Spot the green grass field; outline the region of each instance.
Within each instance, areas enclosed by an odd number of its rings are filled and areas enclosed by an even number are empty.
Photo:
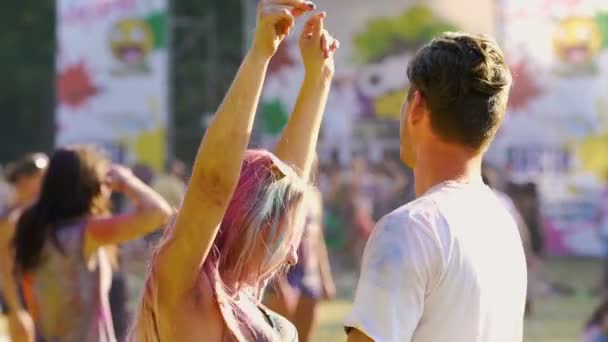
[[[578,340],[584,323],[597,303],[599,298],[592,296],[593,289],[598,287],[602,273],[601,265],[599,261],[584,259],[555,259],[548,262],[545,269],[546,276],[549,280],[570,286],[575,290],[573,294],[566,296],[552,295],[539,299],[535,306],[533,316],[525,322],[525,342],[569,342]],[[354,277],[350,275],[342,275],[337,280],[341,299],[322,304],[320,315],[320,325],[314,341],[324,342],[345,341],[342,326],[342,320],[349,309],[355,281]],[[0,317],[0,342],[8,341],[2,338],[6,331],[5,324]]]

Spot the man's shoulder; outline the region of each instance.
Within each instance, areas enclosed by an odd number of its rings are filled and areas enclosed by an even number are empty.
[[[442,214],[433,198],[424,196],[402,206],[394,210],[380,219],[375,230],[377,235],[387,232],[392,232],[391,236],[397,231],[402,235],[414,235],[423,234],[432,237],[437,236],[437,226],[445,222]]]
[[[397,209],[385,216],[379,221],[370,238],[366,247],[364,267],[367,271],[368,281],[386,290],[395,290],[403,274],[419,275],[423,272],[439,273],[443,269],[442,262],[445,257],[444,246],[445,230],[442,224],[441,214],[433,202],[426,198],[420,198]]]
[[[435,219],[442,216],[441,210],[439,208],[435,199],[431,196],[422,196],[394,210],[382,218],[382,220],[391,221],[414,222],[424,223],[424,222]]]

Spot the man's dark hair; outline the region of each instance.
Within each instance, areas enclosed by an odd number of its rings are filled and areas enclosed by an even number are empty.
[[[448,32],[442,34],[418,51],[408,66],[407,73],[410,83],[410,98],[415,90],[419,91],[426,101],[433,131],[446,141],[459,143],[468,147],[478,150],[488,145],[500,125],[506,108],[511,80],[511,74],[505,62],[503,54],[496,42],[487,36]]]

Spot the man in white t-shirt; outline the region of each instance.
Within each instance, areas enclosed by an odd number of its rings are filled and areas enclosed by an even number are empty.
[[[526,293],[526,265],[522,244],[515,221],[496,194],[481,181],[482,158],[503,119],[512,77],[497,44],[488,37],[457,33],[444,33],[420,50],[409,64],[407,72],[411,85],[401,119],[401,158],[414,172],[417,199],[386,216],[379,222],[367,244],[353,308],[345,322],[349,341],[483,342],[522,341],[524,308]]]

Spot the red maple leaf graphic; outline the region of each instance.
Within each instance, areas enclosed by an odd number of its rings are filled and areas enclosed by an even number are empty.
[[[526,60],[523,60],[511,67],[514,82],[511,90],[508,104],[511,109],[519,109],[526,106],[530,100],[542,93],[542,89],[538,86],[529,70]]]
[[[68,66],[56,77],[56,85],[58,101],[61,105],[63,105],[75,108],[82,106],[89,98],[97,94],[99,90],[92,82],[90,75],[83,61],[80,63]]]

